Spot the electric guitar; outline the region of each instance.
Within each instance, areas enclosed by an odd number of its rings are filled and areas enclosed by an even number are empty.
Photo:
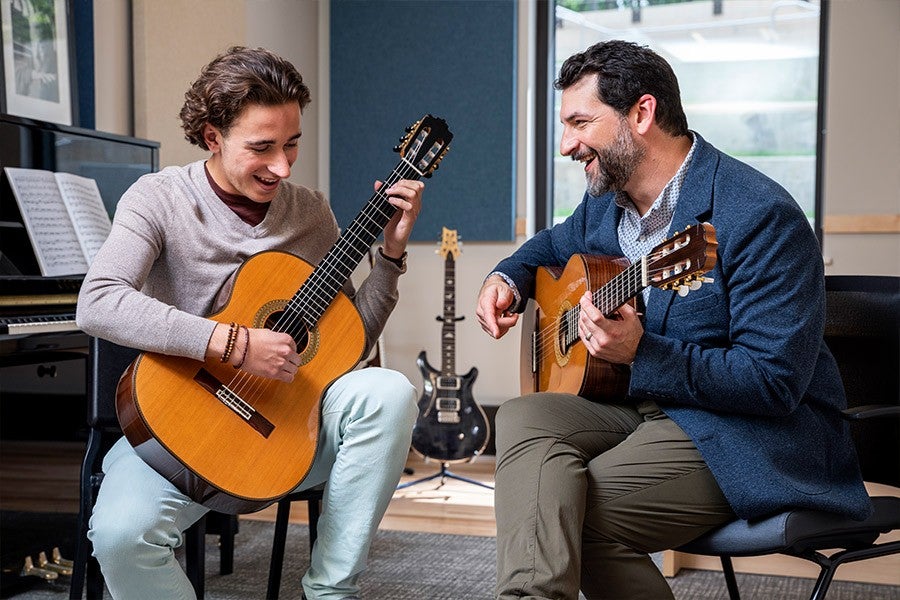
[[[126,437],[142,459],[194,500],[220,512],[241,513],[263,509],[294,489],[308,474],[317,448],[321,397],[326,387],[362,360],[366,336],[361,316],[342,288],[396,210],[383,192],[377,191],[316,267],[288,253],[269,251],[254,255],[239,268],[227,306],[209,318],[226,323],[232,322],[289,333],[295,340],[302,363],[291,384],[251,375],[211,357],[203,362],[153,353],[141,354],[124,373],[117,390],[117,414]],[[397,180],[430,177],[448,150],[452,135],[444,120],[428,115],[409,127],[396,150],[403,156],[380,190],[388,190]]]
[[[464,375],[457,375],[455,369],[456,322],[465,318],[455,316],[455,261],[461,253],[458,245],[457,231],[443,228],[442,241],[438,254],[444,256],[444,300],[443,315],[435,318],[442,322],[441,333],[442,362],[440,371],[428,364],[425,350],[419,353],[417,363],[424,379],[424,391],[418,403],[419,413],[413,430],[411,446],[413,450],[422,456],[448,463],[468,461],[483,451],[487,444],[489,435],[489,425],[485,413],[472,397],[471,389],[478,372],[474,367]]]
[[[536,275],[534,301],[530,300],[523,316],[520,373],[521,390],[523,394],[541,391],[572,393],[595,400],[612,401],[621,400],[626,395],[630,376],[630,366],[610,363],[592,356],[580,340],[578,329],[581,296],[588,290],[592,290],[592,301],[606,317],[612,316],[618,308],[628,302],[635,306],[634,298],[648,286],[674,290],[682,296],[700,287],[704,281],[712,281],[702,276],[715,266],[717,242],[713,226],[709,222],[691,226],[657,246],[649,253],[631,265],[627,259],[576,254],[571,257],[563,269],[540,267]]]

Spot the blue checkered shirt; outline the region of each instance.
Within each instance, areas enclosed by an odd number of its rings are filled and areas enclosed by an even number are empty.
[[[628,194],[622,191],[617,191],[613,200],[623,211],[617,230],[619,244],[625,256],[633,263],[637,261],[665,240],[671,225],[677,202],[686,174],[697,144],[697,139],[692,131],[693,144],[685,159],[672,179],[668,182],[647,213],[640,216]],[[649,298],[650,286],[642,291],[645,307]]]

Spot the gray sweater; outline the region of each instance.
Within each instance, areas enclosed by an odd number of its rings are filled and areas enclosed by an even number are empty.
[[[92,262],[81,289],[77,305],[76,324],[88,334],[142,350],[202,360],[216,322],[204,317],[221,309],[228,297],[236,269],[252,255],[269,249],[291,253],[315,266],[331,248],[339,235],[338,225],[323,194],[283,181],[263,221],[254,227],[244,222],[215,195],[207,180],[203,160],[181,167],[168,167],[159,172],[141,177],[121,197],[109,237]],[[367,349],[379,335],[398,299],[397,280],[403,270],[377,253],[373,269],[355,294],[350,281],[344,287],[362,317],[367,336]]]

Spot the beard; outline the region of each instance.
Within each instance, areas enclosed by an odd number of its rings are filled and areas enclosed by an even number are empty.
[[[637,145],[625,121],[621,118],[615,141],[605,147],[593,150],[596,160],[596,171],[585,171],[588,191],[593,197],[599,197],[610,191],[622,191],[639,165],[645,154],[645,149]],[[586,152],[573,156],[573,160],[582,161],[590,154]]]

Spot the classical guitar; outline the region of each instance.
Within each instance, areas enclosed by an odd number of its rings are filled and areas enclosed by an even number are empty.
[[[321,394],[336,379],[353,368],[363,357],[366,337],[361,316],[341,289],[396,211],[385,194],[377,190],[316,268],[297,257],[277,251],[262,252],[250,258],[239,268],[227,306],[209,318],[288,333],[295,338],[302,363],[291,384],[253,376],[212,358],[203,362],[153,353],[142,353],[123,375],[117,391],[117,416],[127,439],[146,462],[194,500],[220,512],[243,513],[261,509],[293,490],[307,476],[317,449]],[[386,190],[399,179],[417,179],[431,175],[448,150],[452,135],[443,119],[427,115],[410,127],[396,150],[403,156],[381,188]]]
[[[683,296],[693,289],[698,289],[706,279],[702,276],[715,266],[717,243],[713,226],[708,223],[701,223],[689,227],[659,245],[632,265],[626,259],[584,255],[573,255],[563,269],[540,267],[536,274],[534,302],[530,300],[523,316],[520,369],[522,394],[540,391],[566,392],[597,400],[616,401],[626,396],[631,369],[626,365],[614,364],[592,357],[580,340],[578,329],[580,310],[579,300],[586,290],[592,290],[592,302],[608,317],[628,301],[634,305],[634,298],[648,286],[674,290]]]
[[[441,322],[441,370],[435,369],[428,363],[425,350],[419,353],[417,363],[424,380],[423,393],[418,403],[419,412],[413,431],[411,446],[413,450],[425,458],[435,459],[445,463],[462,462],[472,459],[483,451],[487,444],[489,435],[489,426],[485,413],[472,397],[472,386],[477,375],[477,369],[473,367],[469,372],[460,376],[455,371],[456,322],[463,319],[455,315],[455,262],[461,252],[458,244],[457,231],[443,228],[442,241],[438,253],[444,257],[443,315],[436,318]]]

